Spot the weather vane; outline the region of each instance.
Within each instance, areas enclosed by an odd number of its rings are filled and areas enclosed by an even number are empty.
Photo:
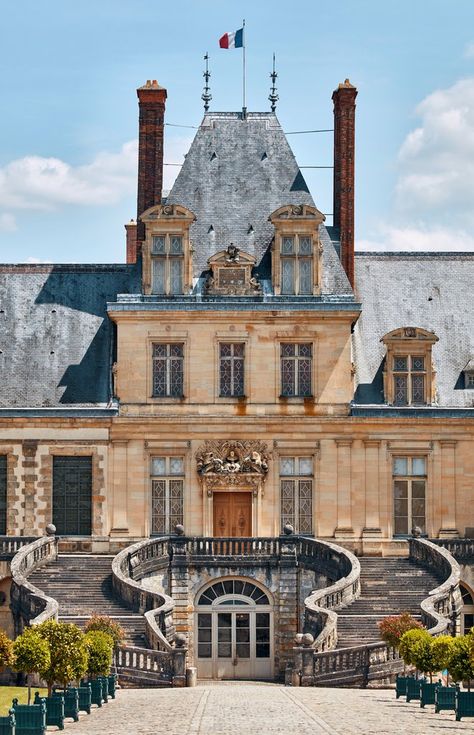
[[[278,75],[275,69],[275,53],[273,53],[273,70],[270,76],[272,83],[270,94],[268,98],[271,103],[271,112],[275,112],[276,108],[276,104],[279,99],[279,97],[277,93],[276,82]]]
[[[208,51],[204,57],[206,64],[205,72],[204,70],[203,74],[205,81],[205,85],[203,93],[201,97],[204,103],[204,109],[207,114],[209,107],[209,103],[212,99],[212,96],[210,92],[209,80],[211,75],[208,65],[209,57]]]

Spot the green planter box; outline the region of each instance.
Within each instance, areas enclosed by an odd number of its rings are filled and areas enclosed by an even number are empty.
[[[11,708],[9,715],[0,717],[0,735],[16,735],[15,718],[14,712]]]
[[[397,674],[396,679],[396,696],[397,700],[400,696],[406,696],[406,692],[407,680],[413,677],[401,676]]]
[[[409,702],[413,700],[420,700],[420,684],[426,680],[422,679],[410,678],[407,679],[406,688],[406,701]]]
[[[427,705],[431,704],[435,704],[435,691],[440,682],[431,683],[423,680],[420,684],[420,707],[423,708]]]
[[[462,717],[474,717],[474,692],[460,691],[457,687],[455,697],[455,708],[456,720],[460,721]]]
[[[64,728],[64,719],[65,715],[64,708],[64,697],[60,696],[45,697],[41,698],[39,692],[35,692],[34,704],[40,704],[43,700],[46,704],[46,724],[56,726],[63,731]]]
[[[107,677],[108,683],[108,692],[109,696],[113,699],[115,699],[115,695],[117,684],[118,677],[117,674],[111,674]]]
[[[83,684],[78,688],[79,702],[79,710],[90,714],[92,701],[91,686],[88,682],[87,684]]]
[[[19,705],[17,698],[13,699],[12,708],[14,712],[16,724],[15,735],[45,735],[46,731],[46,702],[42,698],[39,704],[27,705]]]
[[[71,718],[76,722],[79,720],[79,698],[78,689],[74,687],[69,687],[64,690],[54,690],[53,697],[64,696],[64,716]]]
[[[109,694],[108,693],[108,688],[109,684],[107,676],[99,676],[101,677],[96,677],[101,680],[102,684],[102,696],[104,703],[108,703]]]
[[[90,681],[91,691],[91,703],[97,705],[98,707],[102,707],[103,696],[102,695],[102,681],[99,679],[94,679]]]
[[[438,713],[445,710],[450,711],[455,711],[455,697],[456,691],[455,687],[447,687],[437,685],[435,692],[435,712]]]

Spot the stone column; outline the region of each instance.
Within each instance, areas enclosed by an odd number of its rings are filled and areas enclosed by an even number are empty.
[[[352,517],[351,468],[351,453],[352,439],[336,439],[337,451],[337,527],[334,534],[336,538],[353,536],[354,532],[352,526]]]
[[[439,538],[454,538],[460,536],[456,526],[456,441],[440,441],[441,451],[441,527],[439,533]]]
[[[278,617],[278,633],[274,637],[278,646],[275,657],[278,662],[278,667],[280,675],[284,674],[287,662],[293,657],[294,637],[298,630],[298,600],[299,596],[298,583],[298,570],[296,564],[296,539],[291,537],[283,537],[281,541],[280,560],[280,583]]]
[[[36,500],[37,463],[36,457],[38,446],[38,441],[32,440],[26,440],[22,442],[23,456],[23,470],[24,504],[24,520],[23,535],[28,536],[40,535],[37,525],[35,516]],[[52,482],[51,484],[51,493],[52,491]]]
[[[381,536],[380,513],[380,480],[379,465],[380,461],[379,456],[381,442],[378,440],[364,440],[365,456],[365,525],[363,531],[363,536],[369,538],[378,538]]]
[[[127,457],[128,441],[112,441],[112,461],[110,465],[112,478],[111,486],[112,488],[112,527],[110,533],[111,536],[120,536],[128,534],[128,495],[127,491],[128,477],[128,464]]]
[[[192,622],[192,618],[193,600],[189,600],[189,582],[190,578],[189,567],[189,557],[186,551],[186,539],[183,537],[175,537],[172,541],[172,556],[170,568],[170,589],[169,594],[173,599],[174,604],[173,619],[175,625],[176,633],[185,635],[189,642],[189,652],[193,657],[194,643],[191,636],[193,627]]]

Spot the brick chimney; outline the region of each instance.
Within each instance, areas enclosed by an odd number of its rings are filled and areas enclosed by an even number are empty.
[[[334,226],[339,229],[340,239],[340,258],[351,285],[354,287],[354,186],[355,132],[355,114],[357,90],[347,78],[333,93],[332,97],[334,105],[334,195],[333,207],[334,219]]]
[[[136,90],[139,102],[139,146],[138,169],[137,222],[137,250],[138,252],[145,237],[145,226],[139,219],[140,215],[151,206],[161,203],[163,178],[163,153],[165,104],[168,92],[155,81],[148,80],[146,84]]]
[[[135,263],[137,260],[137,224],[133,219],[127,224],[125,224],[126,236],[126,263],[129,264]]]

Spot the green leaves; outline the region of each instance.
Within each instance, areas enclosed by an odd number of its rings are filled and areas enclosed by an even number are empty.
[[[13,644],[13,650],[15,659],[14,664],[14,670],[27,674],[37,673],[43,676],[44,672],[49,668],[51,659],[50,654],[49,644],[38,632],[36,628],[26,628],[22,634],[16,638]]]
[[[406,665],[413,665],[423,671],[428,670],[421,668],[417,665],[417,661],[423,661],[424,666],[424,657],[426,654],[426,646],[429,645],[432,639],[429,633],[424,629],[411,629],[404,633],[400,639],[399,648],[399,652]],[[417,650],[417,646],[419,646],[419,650]]]
[[[94,631],[100,631],[107,634],[112,638],[114,647],[115,649],[122,644],[125,634],[123,629],[120,624],[108,616],[104,615],[92,615],[85,627],[85,632]]]
[[[61,623],[51,620],[36,627],[36,631],[48,643],[50,652],[50,665],[43,674],[45,680],[50,688],[55,682],[65,687],[71,682],[79,679],[87,672],[88,653],[84,640],[84,634],[75,624]]]
[[[88,663],[87,672],[90,677],[102,676],[107,676],[110,672],[113,654],[114,642],[111,636],[101,631],[93,630],[87,633],[84,637],[85,644],[88,652]]]
[[[453,641],[452,648],[448,663],[448,668],[453,680],[457,682],[474,678],[474,662],[473,658],[474,646],[473,636],[469,634],[452,639]]]
[[[7,635],[3,630],[0,630],[0,670],[7,666],[12,665],[14,659],[13,654],[13,644]]]

